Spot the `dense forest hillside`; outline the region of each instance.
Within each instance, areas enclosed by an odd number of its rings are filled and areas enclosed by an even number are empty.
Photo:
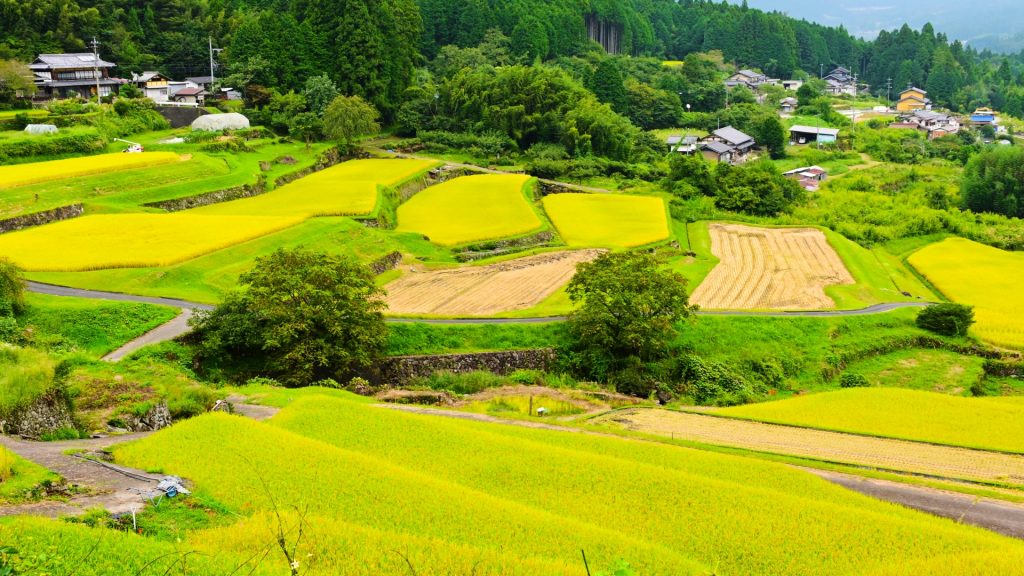
[[[993,88],[1014,84],[1023,61],[978,53],[925,25],[919,32],[908,27],[882,32],[874,42],[857,39],[842,27],[832,28],[740,5],[701,0],[413,0],[157,0],[143,5],[125,0],[0,0],[0,58],[31,59],[36,53],[83,50],[94,35],[101,43],[101,55],[120,64],[120,74],[156,68],[175,77],[209,74],[208,37],[225,50],[218,58],[218,76],[230,76],[238,82],[295,90],[311,75],[327,72],[343,92],[365,95],[386,112],[394,110],[416,67],[446,45],[479,46],[489,30],[497,29],[510,39],[511,54],[522,63],[580,54],[597,39],[611,52],[678,60],[693,52],[718,50],[731,65],[758,68],[772,77],[812,76],[839,64],[854,70],[878,95],[895,94],[910,83],[927,89],[938,104],[962,109],[979,104],[1006,105],[1017,96]]]

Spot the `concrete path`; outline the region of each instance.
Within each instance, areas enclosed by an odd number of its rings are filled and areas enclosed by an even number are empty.
[[[0,507],[0,516],[23,515],[27,514],[51,517],[72,516],[80,515],[90,508],[101,507],[113,513],[122,513],[143,508],[148,501],[143,495],[154,490],[162,476],[149,474],[144,471],[110,465],[102,465],[96,462],[63,453],[70,449],[93,451],[106,449],[113,445],[145,437],[151,433],[145,432],[96,439],[50,442],[18,440],[7,436],[0,436],[0,443],[13,452],[58,474],[69,483],[86,489],[88,493],[70,498],[67,502],[53,501],[43,501],[12,506]]]
[[[191,328],[188,323],[194,313],[192,309],[183,308],[177,317],[170,321],[157,327],[143,335],[130,341],[119,348],[103,357],[102,361],[117,362],[132,353],[146,346],[171,340],[189,332]]]
[[[858,476],[802,467],[795,467],[831,482],[871,497],[942,517],[988,529],[1011,537],[1024,539],[1024,505],[991,499],[975,497],[955,492],[940,490],[934,488],[866,478]],[[380,407],[411,413],[525,427],[602,436],[615,436],[602,432],[538,422],[502,419],[487,415],[404,405],[380,405]],[[769,443],[773,440],[768,434],[762,439]],[[638,439],[632,441],[648,441]]]

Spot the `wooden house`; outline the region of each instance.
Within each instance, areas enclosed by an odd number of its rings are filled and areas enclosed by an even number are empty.
[[[917,110],[929,110],[931,107],[931,101],[927,97],[927,92],[921,89],[912,86],[900,93],[900,98],[896,106],[896,110],[900,112],[911,112]]]
[[[40,54],[28,67],[33,73],[37,90],[36,97],[48,99],[80,97],[84,99],[95,98],[98,88],[100,96],[107,96],[116,93],[123,81],[109,77],[109,71],[117,65],[98,58],[92,53],[73,53],[69,54]]]
[[[158,72],[152,71],[147,71],[140,74],[134,74],[130,82],[134,84],[142,91],[143,96],[157,102],[165,102],[169,100],[170,96],[170,79]]]

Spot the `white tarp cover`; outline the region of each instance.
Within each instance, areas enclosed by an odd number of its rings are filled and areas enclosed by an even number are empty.
[[[24,132],[34,135],[51,134],[59,132],[58,128],[54,125],[48,124],[28,124],[24,130]]]
[[[244,115],[236,113],[228,113],[224,114],[211,114],[202,116],[193,121],[191,127],[193,131],[217,131],[246,129],[250,127],[250,122]]]

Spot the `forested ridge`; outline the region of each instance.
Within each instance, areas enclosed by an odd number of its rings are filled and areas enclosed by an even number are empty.
[[[444,45],[479,46],[489,30],[497,29],[510,39],[510,52],[521,64],[580,54],[588,48],[586,21],[588,14],[621,29],[621,52],[677,60],[692,52],[718,50],[731,65],[757,68],[772,77],[813,76],[840,64],[853,70],[881,96],[891,84],[893,96],[910,83],[927,89],[936,103],[960,109],[987,102],[1011,112],[1024,112],[1024,92],[1005,89],[1017,83],[1024,56],[1003,57],[974,51],[926,26],[920,31],[904,28],[882,32],[875,41],[858,40],[841,27],[832,28],[735,4],[698,0],[383,0],[158,0],[142,3],[119,0],[0,0],[0,58],[32,59],[38,53],[84,50],[93,36],[99,38],[102,56],[119,64],[120,75],[155,68],[175,77],[208,74],[207,38],[226,50],[219,56],[218,77],[238,73],[246,83],[298,90],[307,77],[326,71],[343,92],[364,95],[387,112],[394,110],[416,67],[436,56]]]

